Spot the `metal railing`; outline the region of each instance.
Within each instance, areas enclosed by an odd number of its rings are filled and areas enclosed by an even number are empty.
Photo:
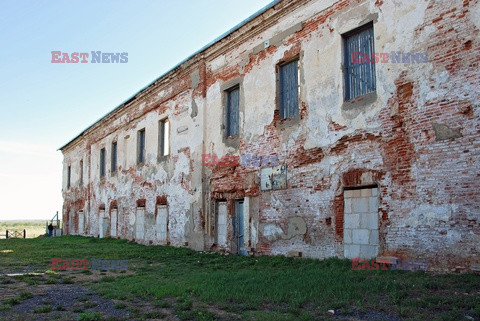
[[[46,234],[49,235],[49,231],[48,227],[51,223],[53,227],[52,236],[58,236],[62,235],[62,232],[60,224],[61,220],[60,222],[58,211],[56,213],[51,220],[46,222]]]

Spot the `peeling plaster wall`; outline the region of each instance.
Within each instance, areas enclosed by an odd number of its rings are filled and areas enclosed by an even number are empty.
[[[293,249],[309,257],[343,257],[343,188],[377,185],[379,189],[379,254],[412,259],[427,259],[433,269],[457,268],[463,270],[480,261],[480,201],[478,196],[480,168],[479,87],[480,38],[478,21],[479,1],[467,0],[437,1],[433,0],[412,1],[315,1],[301,0],[281,2],[199,54],[138,95],[130,105],[123,108],[63,150],[65,167],[82,159],[89,176],[83,187],[78,189],[76,167],[72,164],[72,187],[67,191],[64,177],[64,218],[83,208],[87,217],[82,234],[98,235],[98,211],[103,205],[108,215],[113,199],[118,207],[118,236],[134,239],[135,210],[138,200],[145,200],[145,239],[136,241],[157,243],[154,231],[157,197],[166,197],[168,205],[168,237],[170,243],[201,249],[219,248],[215,241],[215,201],[227,202],[229,239],[233,234],[231,223],[235,199],[245,199],[245,245],[251,253],[288,255]],[[343,47],[342,34],[373,21],[376,52],[428,52],[429,63],[414,64],[376,63],[376,93],[352,104],[344,102]],[[260,170],[253,167],[201,167],[203,153],[221,156],[231,154],[278,155],[281,164],[287,164],[287,189],[274,191],[260,191]],[[281,121],[277,103],[277,65],[294,57],[299,57],[300,73],[299,118]],[[230,143],[223,137],[225,88],[241,83],[240,131],[237,144]],[[158,162],[158,121],[165,116],[171,120],[171,156]],[[136,165],[136,131],[146,127],[147,161],[143,166]],[[118,140],[119,171],[114,177],[109,174],[109,146],[113,140]],[[99,149],[107,147],[107,179],[99,179]]]
[[[120,238],[134,239],[138,242],[148,244],[158,244],[156,233],[157,204],[167,205],[169,214],[168,227],[168,243],[174,245],[185,245],[188,241],[194,248],[203,249],[204,245],[199,231],[203,230],[201,219],[201,189],[194,186],[201,183],[201,164],[193,162],[193,158],[200,158],[202,151],[202,114],[192,116],[192,100],[200,96],[198,104],[204,106],[196,85],[192,89],[190,78],[190,71],[179,70],[180,77],[174,80],[169,79],[166,88],[156,88],[151,92],[139,98],[112,119],[94,129],[82,139],[84,143],[64,151],[64,176],[66,177],[66,169],[71,163],[73,173],[71,189],[67,189],[65,177],[63,186],[64,198],[64,222],[69,221],[69,216],[73,215],[78,221],[78,210],[84,210],[88,219],[84,231],[78,231],[78,227],[66,227],[66,231],[93,236],[100,236],[100,211],[105,208],[105,215],[111,219],[112,210],[117,209],[116,233]],[[170,155],[166,157],[159,157],[159,121],[168,116],[170,124]],[[145,128],[145,162],[137,165],[137,132]],[[138,205],[144,212],[144,233],[140,238],[136,236],[137,212]],[[75,173],[80,159],[84,159],[86,179],[81,187]],[[113,141],[117,141],[117,172],[111,172],[111,146]],[[106,148],[106,177],[100,178],[100,152],[101,148]]]

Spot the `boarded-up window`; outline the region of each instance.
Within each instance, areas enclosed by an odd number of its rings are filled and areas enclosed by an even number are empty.
[[[298,107],[299,101],[298,68],[298,60],[295,60],[282,65],[279,68],[279,83],[280,115],[282,119],[283,119],[298,115],[299,108]]]
[[[169,132],[170,134],[169,127],[169,122],[168,118],[159,121],[159,155],[161,156],[165,156],[169,155],[169,147],[170,143]]]
[[[105,148],[102,148],[100,152],[100,177],[104,177],[105,176],[106,168],[105,163],[106,155]]]
[[[168,224],[168,210],[167,205],[157,205],[156,229],[157,236],[158,242],[159,240],[162,244],[166,242],[167,242]]]
[[[351,100],[355,98],[376,91],[375,61],[374,50],[374,39],[373,24],[369,24],[344,35],[345,53],[345,100]]]
[[[118,216],[118,210],[117,208],[113,208],[111,211],[111,218],[110,229],[111,229],[110,233],[111,237],[116,237],[117,235]]]
[[[219,246],[224,247],[227,245],[227,206],[226,202],[218,202],[217,205],[217,242]]]
[[[136,213],[135,228],[135,239],[138,240],[143,240],[145,236],[145,207],[137,207]]]
[[[226,91],[227,98],[226,113],[226,137],[234,137],[238,135],[239,129],[239,86],[236,86]]]
[[[113,142],[111,148],[111,170],[112,174],[116,172],[117,168],[117,142]]]
[[[145,161],[145,129],[141,129],[143,130],[139,130],[137,134],[137,163],[144,163]]]
[[[81,209],[78,213],[78,234],[82,235],[83,233],[84,235],[85,218],[84,211],[82,210]]]

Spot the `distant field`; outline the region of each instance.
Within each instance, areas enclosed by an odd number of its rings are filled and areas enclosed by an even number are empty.
[[[6,230],[13,231],[22,231],[26,228],[26,234],[27,238],[34,238],[39,236],[45,234],[45,225],[47,220],[27,220],[23,221],[19,220],[17,221],[0,221],[0,238],[5,238],[5,234]]]

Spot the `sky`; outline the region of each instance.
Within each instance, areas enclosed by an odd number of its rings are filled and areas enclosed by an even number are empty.
[[[63,201],[61,191],[63,157],[58,149],[93,123],[161,75],[222,34],[271,2],[271,0],[125,0],[43,1],[3,0],[0,12],[0,220],[39,219],[51,219],[57,211],[61,214]],[[69,63],[51,63],[53,50],[69,53],[98,51],[117,53],[128,52],[128,63],[89,63]]]

